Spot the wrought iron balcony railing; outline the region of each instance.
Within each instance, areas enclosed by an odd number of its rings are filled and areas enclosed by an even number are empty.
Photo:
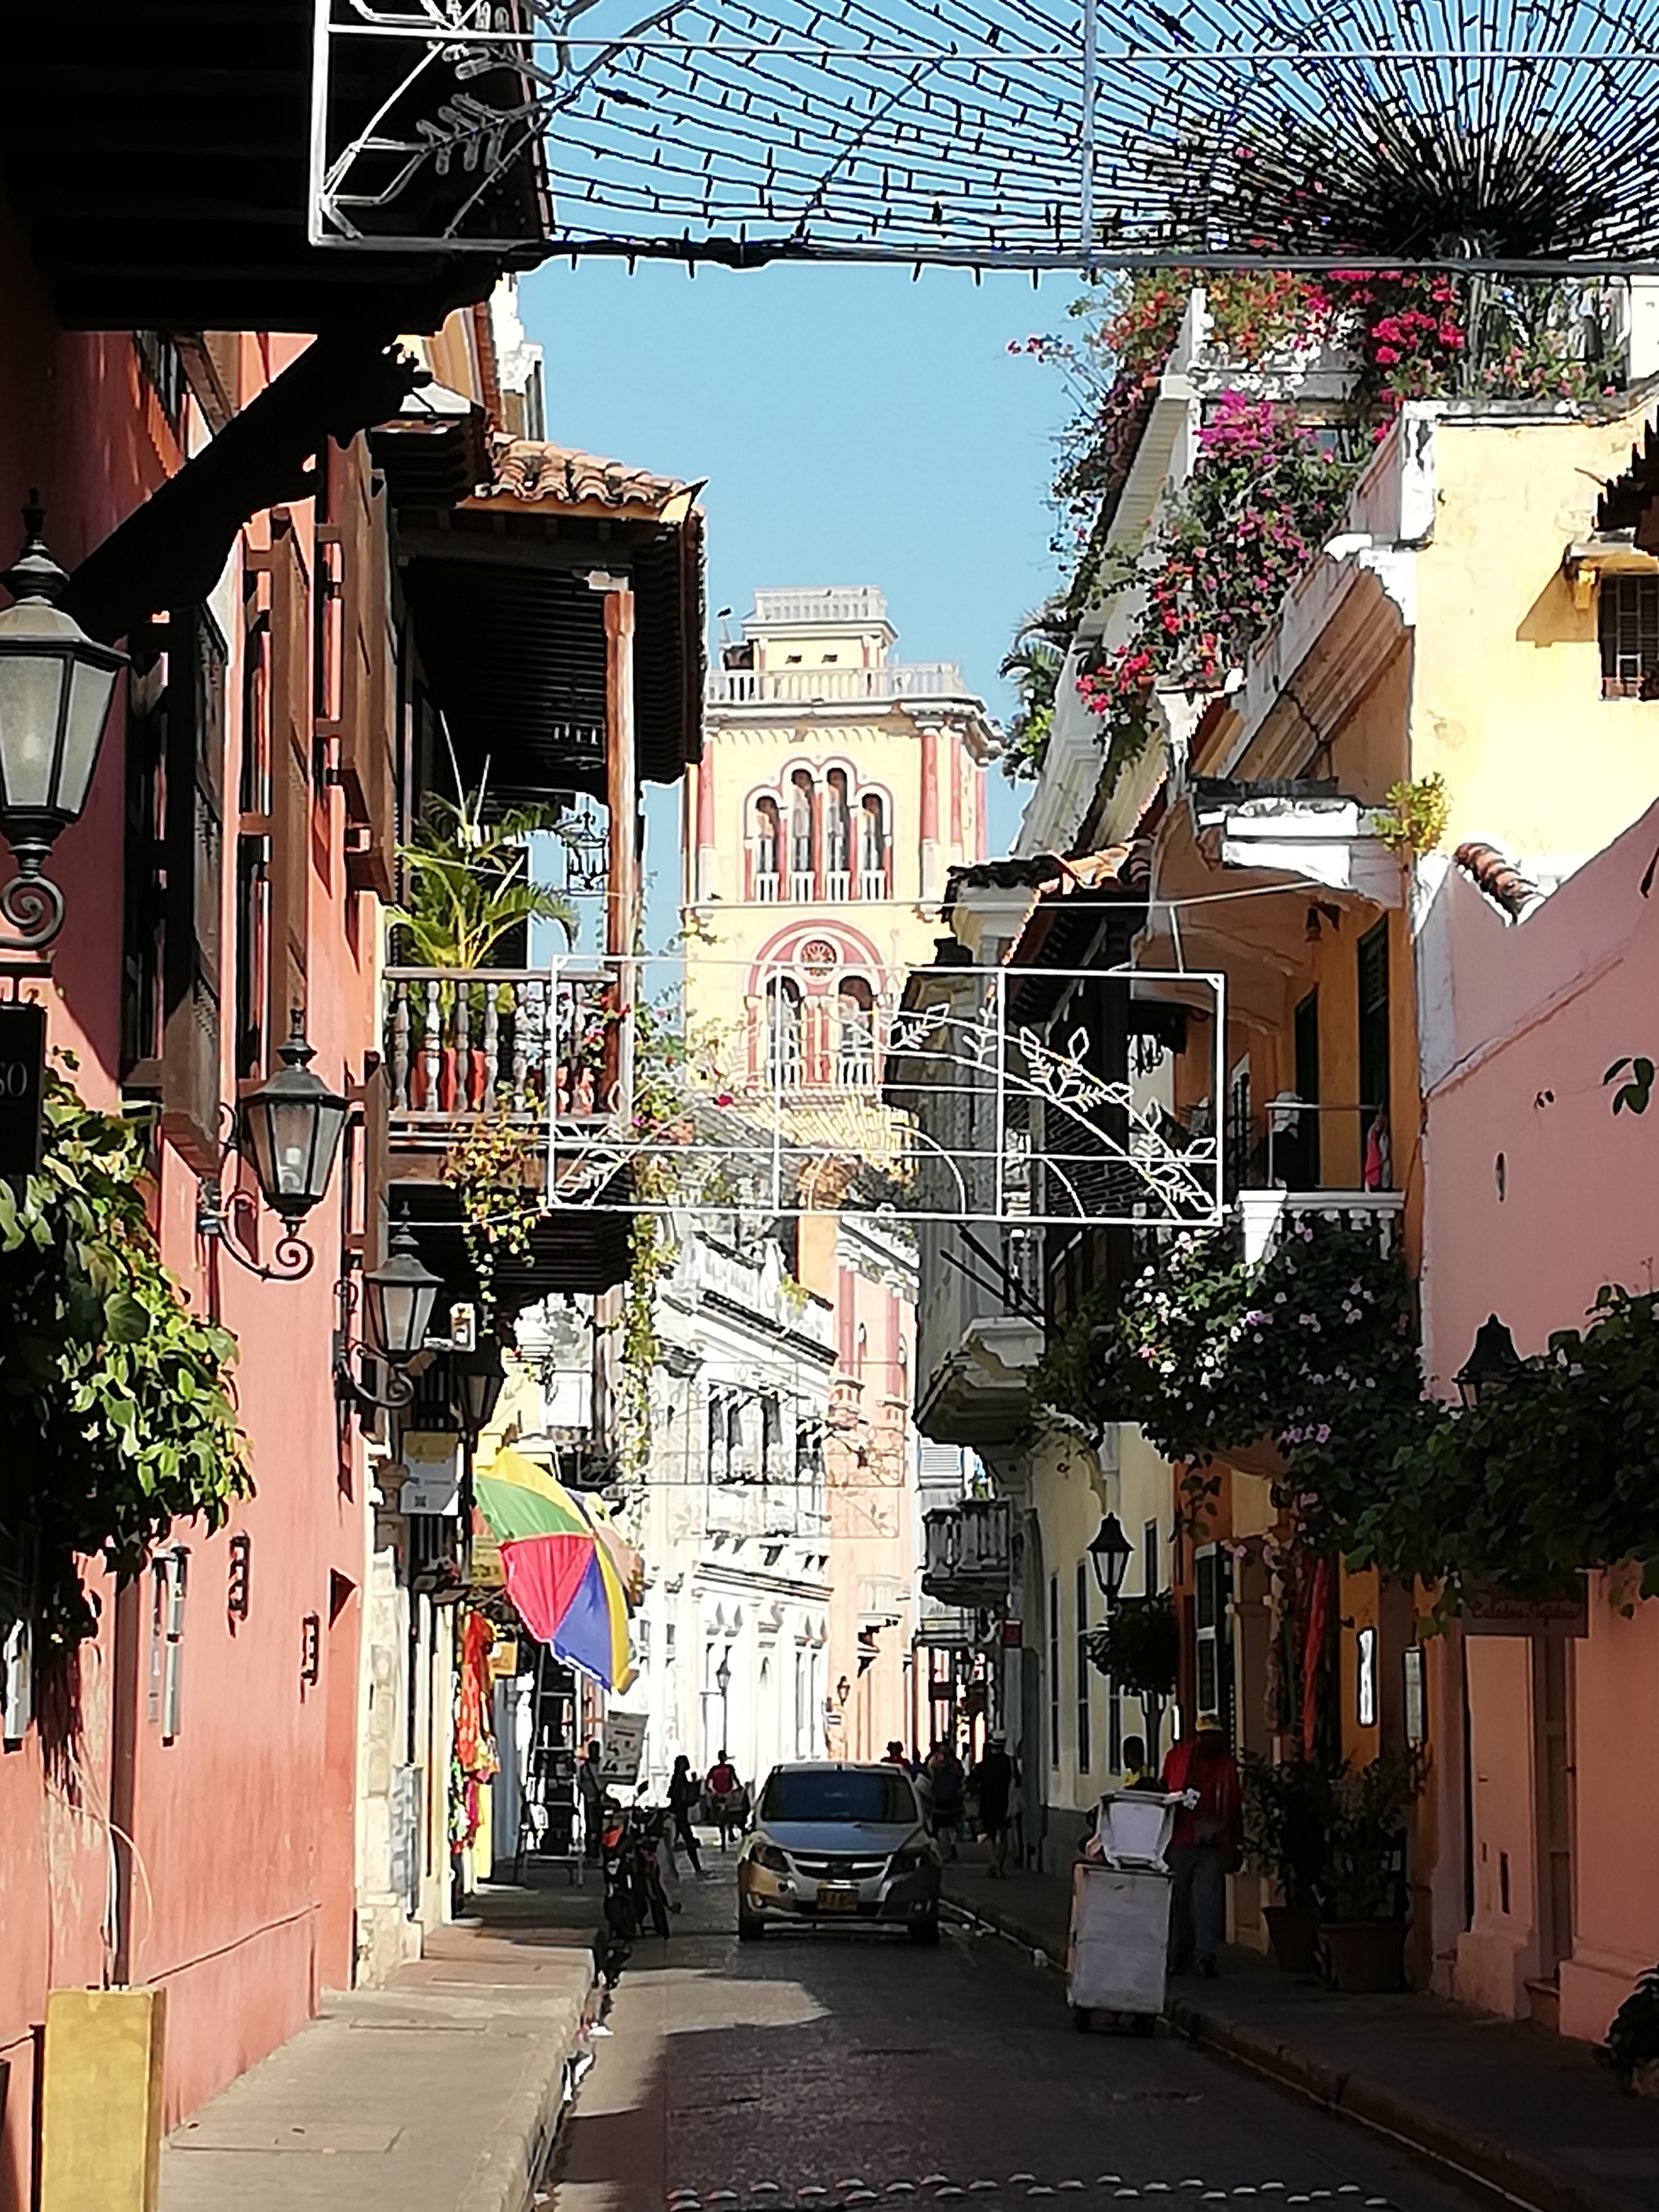
[[[384,1052],[391,1090],[390,1130],[393,1138],[447,1138],[490,1118],[526,1127],[545,1126],[550,1118],[586,1124],[604,1120],[618,1110],[628,1003],[616,973],[604,963],[555,970],[393,968],[385,972]]]

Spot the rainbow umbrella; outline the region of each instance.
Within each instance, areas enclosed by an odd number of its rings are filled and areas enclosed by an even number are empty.
[[[548,1471],[509,1449],[497,1453],[487,1468],[474,1473],[474,1496],[478,1509],[499,1543],[507,1593],[531,1634],[607,1690],[620,1690],[631,1677],[626,1596],[609,1550],[576,1499]]]

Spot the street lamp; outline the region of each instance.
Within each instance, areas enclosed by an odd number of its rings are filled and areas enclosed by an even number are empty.
[[[1115,1511],[1106,1514],[1086,1550],[1097,1583],[1109,1611],[1120,1595],[1133,1549]]]
[[[349,1103],[308,1071],[314,1053],[305,1036],[301,1012],[294,1011],[290,1037],[278,1048],[283,1069],[241,1101],[237,1119],[240,1148],[251,1158],[266,1204],[285,1219],[290,1230],[320,1200],[327,1188],[346,1120]]]
[[[723,1755],[726,1749],[729,1729],[728,1698],[731,1680],[730,1648],[722,1651],[714,1678],[721,1705],[721,1741],[720,1748]]]
[[[1468,1358],[1455,1377],[1465,1407],[1472,1411],[1492,1402],[1523,1365],[1509,1328],[1493,1312],[1478,1331]]]
[[[222,1196],[219,1175],[203,1178],[198,1188],[197,1228],[199,1236],[216,1242],[237,1266],[263,1279],[297,1280],[310,1272],[315,1255],[299,1233],[299,1225],[326,1192],[349,1109],[348,1100],[308,1071],[314,1054],[304,1034],[302,1014],[295,1009],[290,1037],[278,1048],[283,1069],[241,1100],[232,1117],[234,1146],[251,1162],[265,1205],[284,1223],[269,1267],[246,1259],[228,1231],[229,1216],[239,1208],[252,1210],[251,1194],[234,1190],[228,1201]]]
[[[501,1348],[494,1340],[485,1339],[469,1352],[456,1356],[452,1367],[455,1406],[461,1426],[474,1448],[494,1413],[506,1380]]]
[[[17,561],[0,577],[15,600],[0,616],[0,827],[17,861],[17,874],[0,889],[0,914],[17,934],[0,938],[0,951],[43,951],[61,931],[65,909],[62,891],[41,870],[56,836],[82,814],[117,679],[129,657],[87,636],[74,618],[54,605],[70,580],[43,544],[44,513],[33,491],[23,512],[25,542]]]
[[[349,1316],[356,1300],[349,1275],[339,1283],[340,1321],[335,1337],[334,1367],[337,1397],[363,1410],[398,1408],[410,1404],[415,1392],[406,1368],[422,1349],[441,1280],[421,1261],[411,1229],[404,1223],[393,1234],[386,1261],[362,1277],[363,1340],[354,1348],[349,1332]],[[384,1389],[376,1391],[352,1370],[353,1349],[374,1358],[389,1370]]]

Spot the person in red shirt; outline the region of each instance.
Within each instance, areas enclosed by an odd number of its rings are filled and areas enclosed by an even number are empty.
[[[1237,1865],[1243,1832],[1242,1794],[1237,1767],[1218,1717],[1201,1716],[1193,1734],[1173,1745],[1164,1764],[1163,1782],[1168,1792],[1194,1791],[1197,1802],[1176,1813],[1167,1856],[1173,1877],[1170,1971],[1177,1974],[1195,1966],[1201,1976],[1215,1978],[1225,1922],[1225,1875]]]

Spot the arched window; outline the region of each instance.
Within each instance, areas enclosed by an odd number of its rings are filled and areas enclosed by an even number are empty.
[[[866,793],[861,799],[859,811],[859,854],[860,897],[880,902],[888,896],[887,861],[888,854],[887,834],[884,801],[878,794]]]
[[[809,902],[816,896],[816,875],[814,856],[814,793],[811,774],[803,768],[793,774],[789,823],[790,899],[798,902]]]
[[[836,1066],[838,1085],[843,1088],[866,1089],[875,1080],[875,1041],[873,994],[870,984],[860,977],[844,977],[841,981],[837,1001],[838,1034]]]
[[[781,824],[777,800],[767,795],[757,802],[755,823],[752,834],[754,897],[759,902],[775,902],[780,896],[781,845]]]
[[[767,986],[768,1074],[773,1088],[793,1092],[800,1087],[802,1078],[802,1009],[799,988],[789,977],[774,977]]]
[[[843,769],[832,769],[826,778],[824,844],[825,896],[831,900],[844,900],[851,897],[852,827],[848,776]]]

